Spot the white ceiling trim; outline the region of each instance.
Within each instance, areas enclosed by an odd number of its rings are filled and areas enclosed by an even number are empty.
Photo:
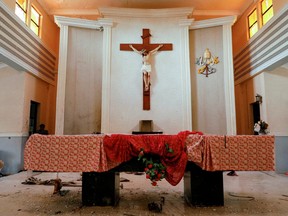
[[[97,29],[102,30],[102,24],[98,21],[84,19],[76,18],[67,17],[59,16],[54,16],[54,20],[56,24],[60,27],[63,25],[64,26],[70,26],[82,28]]]
[[[217,18],[198,21],[193,22],[190,27],[190,29],[195,29],[206,28],[218,26],[228,25],[232,25],[236,22],[237,18],[236,16],[228,16],[226,17]]]

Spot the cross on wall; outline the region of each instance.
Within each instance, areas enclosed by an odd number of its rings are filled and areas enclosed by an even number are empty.
[[[142,44],[130,44],[132,43],[126,44],[120,44],[120,50],[123,51],[133,51],[133,49],[129,46],[131,45],[137,50],[141,51],[140,50],[144,49],[148,52],[149,52],[155,49],[160,45],[164,45],[158,50],[161,51],[171,51],[172,49],[172,45],[171,43],[151,44],[150,41],[150,37],[152,36],[149,29],[143,29],[141,39],[142,37]],[[145,90],[145,85],[143,80],[143,110],[150,110],[150,86],[148,90]]]

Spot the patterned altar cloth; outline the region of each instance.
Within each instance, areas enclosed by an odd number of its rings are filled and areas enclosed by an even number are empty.
[[[110,161],[106,154],[104,147],[104,135],[44,135],[34,134],[27,141],[24,152],[24,167],[26,170],[60,172],[101,172],[106,171],[115,167],[122,163],[119,161]],[[274,170],[274,136],[233,135],[229,136],[209,135],[196,135],[187,135],[184,144],[188,160],[193,162],[200,166],[203,170],[212,171],[228,170],[247,171],[270,171]],[[156,137],[161,135],[149,135]],[[138,137],[140,135],[133,135]]]
[[[275,171],[274,154],[274,136],[238,135],[223,136],[215,135],[205,135],[201,136],[195,135],[193,136],[188,136],[186,140],[187,153],[189,161],[192,161],[198,165],[204,170],[211,171],[223,171],[227,170],[248,171]]]

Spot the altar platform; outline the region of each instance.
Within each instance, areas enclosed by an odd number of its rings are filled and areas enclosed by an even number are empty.
[[[172,185],[176,185],[184,176],[184,192],[186,200],[193,205],[207,206],[216,205],[224,205],[223,194],[223,176],[222,171],[232,170],[243,171],[274,171],[274,136],[266,136],[240,135],[230,136],[208,135],[192,134],[187,132],[174,135],[127,135],[123,134],[101,135],[64,135],[60,136],[52,135],[32,135],[27,142],[24,153],[24,165],[26,170],[58,172],[83,172],[82,200],[84,205],[116,205],[119,200],[119,172],[127,170],[127,165],[123,169],[123,164],[130,164],[128,167],[136,164],[135,159],[138,155],[141,148],[148,154],[159,155],[161,160],[167,167],[167,171],[166,180]],[[168,155],[163,151],[164,147],[167,142],[174,151],[173,155]],[[144,169],[138,164],[134,170]],[[209,193],[211,200],[204,199]],[[112,187],[107,196],[107,188],[111,188]],[[108,183],[103,187],[103,182]],[[214,198],[211,194],[215,194]]]

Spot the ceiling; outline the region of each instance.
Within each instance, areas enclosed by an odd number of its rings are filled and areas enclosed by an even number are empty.
[[[50,15],[65,15],[84,16],[99,15],[98,9],[104,7],[119,7],[130,8],[153,9],[167,8],[186,7],[190,7],[194,8],[193,15],[220,16],[234,15],[238,15],[242,14],[244,10],[248,8],[255,0],[216,0],[218,1],[212,0],[37,0],[40,4],[46,11]]]

